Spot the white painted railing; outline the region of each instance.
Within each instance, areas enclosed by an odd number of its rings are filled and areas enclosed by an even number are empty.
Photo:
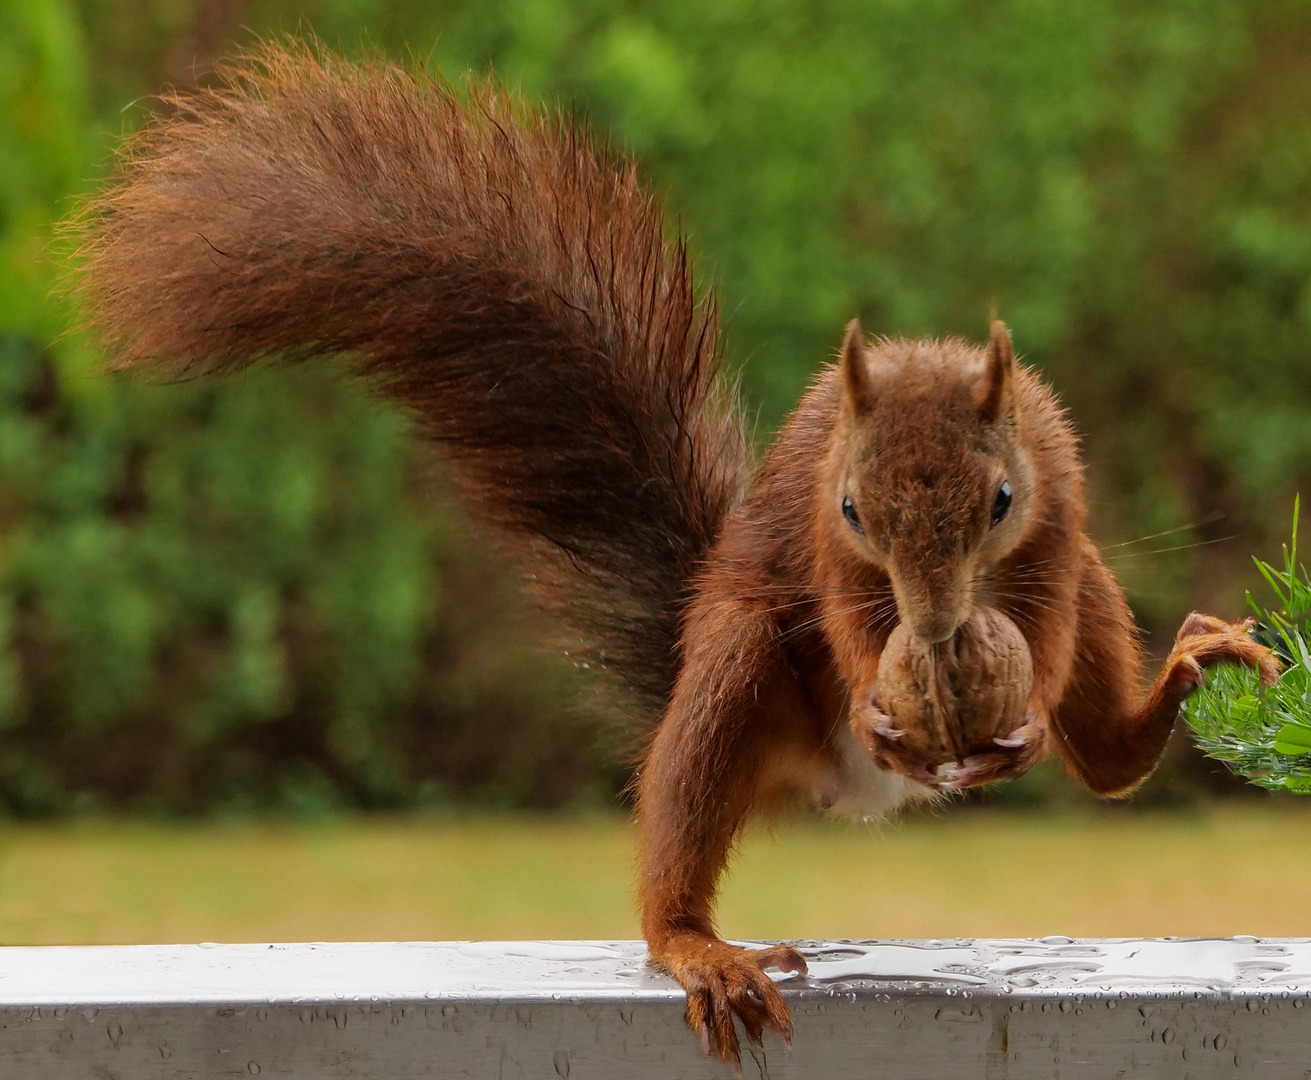
[[[0,950],[0,1077],[22,1080],[172,1080],[210,1077],[403,1080],[418,1078],[723,1079],[724,1068],[703,1058],[682,1020],[683,995],[672,981],[647,969],[641,944],[622,941],[90,947],[17,947]],[[1311,940],[1087,940],[1047,939],[805,944],[812,974],[782,980],[796,1023],[795,1050],[787,1054],[775,1038],[743,1061],[748,1077],[925,1080],[980,1078],[1256,1080],[1311,1077]]]

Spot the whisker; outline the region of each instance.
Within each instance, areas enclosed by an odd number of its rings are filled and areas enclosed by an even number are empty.
[[[1007,598],[1050,602],[1050,598],[1041,591],[1029,589],[1008,589],[1003,587],[992,589],[992,595]]]
[[[992,592],[997,595],[1024,595],[1045,596],[1050,594],[1045,583],[1015,583],[1003,581],[989,583]]]
[[[808,596],[791,602],[772,605],[765,610],[772,613],[792,608],[820,603],[823,598],[815,596]],[[892,599],[891,588],[885,591],[879,590],[854,591],[848,595],[857,596],[870,600],[881,602]]]
[[[877,585],[821,585],[813,583],[799,584],[755,585],[747,587],[742,590],[742,594],[755,593],[780,592],[804,592],[816,594],[823,593],[868,592],[891,588],[890,584],[884,583]]]
[[[1196,522],[1179,526],[1132,540],[1110,545],[1098,546],[1102,552],[1122,548],[1172,535],[1222,520],[1226,516],[1223,511],[1215,511],[1210,515]]]
[[[1180,545],[1137,552],[1125,552],[1120,555],[1108,557],[1105,561],[1109,564],[1122,562],[1124,560],[1192,549],[1221,543],[1238,538],[1238,534],[1232,534],[1227,536]]]
[[[895,613],[895,605],[884,599],[870,601],[833,612],[822,613],[787,629],[784,633],[784,637],[801,632],[823,622],[828,618],[839,617],[860,611],[878,607],[891,607]]]
[[[1032,609],[1042,610],[1061,615],[1063,609],[1040,598],[1021,594],[1008,595],[1000,594],[997,599],[1004,602],[1025,605]]]
[[[743,597],[766,596],[775,594],[798,595],[815,600],[831,595],[842,596],[857,596],[890,595],[892,590],[890,585],[869,586],[846,586],[824,587],[808,585],[804,586],[754,586],[741,589],[736,595]]]

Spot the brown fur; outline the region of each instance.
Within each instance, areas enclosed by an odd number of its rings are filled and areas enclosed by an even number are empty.
[[[643,929],[655,957],[689,988],[688,1022],[707,1031],[719,1055],[737,1061],[739,1050],[730,1019],[736,1014],[753,1040],[766,1027],[787,1034],[788,1012],[762,966],[805,970],[802,955],[781,945],[761,955],[731,949],[716,938],[710,909],[718,877],[746,816],[797,791],[824,797],[842,767],[836,748],[844,725],[877,764],[930,786],[957,787],[1020,775],[1044,755],[1050,738],[1075,777],[1099,795],[1125,794],[1149,774],[1162,753],[1182,698],[1200,679],[1200,665],[1238,659],[1274,678],[1274,660],[1240,628],[1194,614],[1150,691],[1143,696],[1134,624],[1118,586],[1083,532],[1082,470],[1073,431],[1046,385],[1015,362],[1003,327],[984,350],[959,341],[881,341],[869,348],[850,327],[838,367],[822,374],[783,429],[745,502],[730,515],[699,579],[684,629],[684,667],[647,759],[638,806],[643,838]],[[1027,717],[1009,736],[1023,742],[966,758],[945,781],[878,729],[885,721],[873,692],[884,643],[899,620],[946,638],[982,603],[1012,618],[1029,645],[1034,679]],[[988,513],[1003,475],[1015,489],[1011,512],[994,528]],[[865,534],[857,533],[842,515],[841,499],[854,492]]]
[[[1074,433],[1046,386],[1014,360],[1009,335],[999,322],[984,349],[959,341],[866,341],[853,322],[836,365],[818,377],[750,482],[741,423],[719,373],[714,309],[696,298],[683,244],[664,240],[660,215],[628,162],[596,155],[568,124],[514,103],[499,89],[474,86],[464,100],[444,84],[379,64],[358,68],[307,52],[267,49],[213,90],[183,94],[126,149],[120,176],[83,218],[84,288],[92,318],[120,366],[177,372],[343,353],[444,450],[466,503],[532,575],[535,589],[659,721],[638,780],[643,927],[653,958],[688,988],[688,1020],[721,1059],[739,1060],[735,1016],[754,1042],[766,1027],[787,1035],[789,1014],[763,966],[805,970],[802,955],[785,945],[751,955],[716,938],[712,907],[718,879],[747,815],[801,794],[829,804],[850,780],[849,744],[889,801],[1023,773],[1053,743],[1073,773],[1094,792],[1118,795],[1143,780],[1160,756],[1178,706],[1209,662],[1240,658],[1273,677],[1273,660],[1238,627],[1191,615],[1152,689],[1143,696],[1132,618],[1115,581],[1083,534],[1082,474]],[[978,605],[996,606],[1019,626],[1031,653],[1034,682],[1027,715],[1006,746],[966,758],[950,781],[898,746],[873,693],[880,655],[891,628],[902,620],[927,642],[947,640]],[[994,524],[991,511],[1002,479],[1014,492],[1010,511]],[[842,497],[852,497],[861,532],[844,517]]]
[[[530,573],[538,597],[582,637],[594,664],[618,673],[652,718],[664,706],[678,668],[677,635],[687,584],[748,479],[746,443],[730,389],[718,376],[718,336],[713,305],[697,299],[684,246],[664,240],[662,217],[630,162],[599,155],[561,118],[522,106],[494,85],[474,85],[464,100],[448,85],[389,66],[356,67],[329,57],[270,48],[242,67],[225,69],[221,87],[167,97],[170,110],[124,147],[119,181],[89,207],[84,223],[83,287],[91,317],[119,367],[171,371],[235,368],[266,357],[305,359],[341,352],[413,416],[421,433],[443,447],[464,500]]]

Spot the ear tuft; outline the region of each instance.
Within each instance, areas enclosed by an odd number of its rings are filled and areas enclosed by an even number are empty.
[[[1002,321],[994,319],[991,324],[990,340],[987,348],[986,367],[977,398],[981,416],[985,422],[992,423],[1013,409],[1013,395],[1012,388],[1015,358],[1011,336],[1007,327]]]
[[[848,323],[840,355],[840,367],[844,399],[855,414],[867,412],[873,407],[874,394],[865,353],[864,337],[860,322],[857,317]]]

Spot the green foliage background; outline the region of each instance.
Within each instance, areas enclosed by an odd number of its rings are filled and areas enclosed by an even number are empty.
[[[244,806],[407,805],[464,796],[544,805],[614,788],[618,778],[566,671],[530,648],[511,589],[441,494],[439,470],[405,439],[402,422],[326,372],[260,373],[217,385],[152,387],[100,376],[61,296],[50,227],[107,168],[113,143],[146,112],[136,100],[166,82],[186,82],[256,34],[313,31],[350,54],[373,48],[453,73],[486,71],[563,105],[636,154],[681,221],[728,315],[732,350],[766,433],[786,413],[855,312],[872,332],[980,335],[994,303],[1026,355],[1052,379],[1087,437],[1095,536],[1107,546],[1146,628],[1168,634],[1189,606],[1239,615],[1252,551],[1275,550],[1293,494],[1311,471],[1311,3],[1306,0],[997,0],[629,0],[314,0],[0,0],[0,723],[0,803],[25,814],[96,805],[186,810]],[[1169,529],[1166,539],[1115,547]]]

